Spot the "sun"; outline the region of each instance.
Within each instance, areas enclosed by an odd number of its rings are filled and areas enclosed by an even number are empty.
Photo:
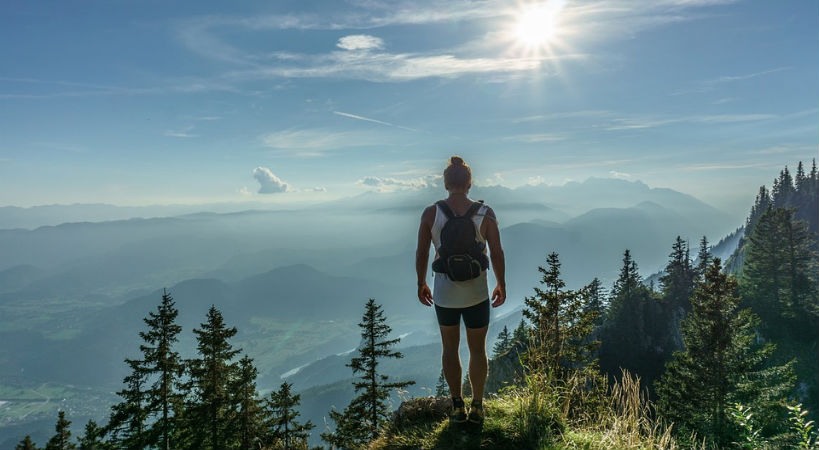
[[[530,4],[522,7],[516,15],[516,21],[512,31],[513,39],[520,45],[527,48],[538,48],[546,46],[555,38],[559,31],[559,23],[560,13],[563,8],[564,1],[554,0],[549,2],[543,3]]]

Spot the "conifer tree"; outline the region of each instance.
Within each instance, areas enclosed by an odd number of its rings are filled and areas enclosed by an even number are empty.
[[[437,382],[436,387],[435,393],[436,397],[448,397],[450,394],[449,388],[444,376],[443,369],[441,369],[439,377]]]
[[[751,235],[759,219],[762,215],[772,204],[771,196],[765,185],[759,187],[759,191],[756,197],[747,221],[746,223],[745,232],[746,236]]]
[[[388,401],[391,391],[412,385],[415,381],[390,382],[388,376],[378,371],[379,360],[386,358],[403,358],[402,353],[392,350],[393,346],[399,342],[401,338],[387,339],[391,329],[387,324],[381,305],[375,303],[375,299],[369,299],[362,320],[358,325],[361,329],[362,343],[358,351],[359,356],[352,358],[348,365],[359,378],[354,384],[356,396],[342,413],[331,411],[330,415],[337,427],[335,432],[322,434],[322,438],[330,444],[343,448],[356,448],[378,437],[382,427],[388,417],[389,411]]]
[[[560,264],[558,254],[553,252],[548,255],[547,260],[548,268],[541,267],[537,268],[542,275],[541,284],[544,288],[534,287],[535,296],[525,298],[526,307],[522,313],[532,324],[532,340],[526,356],[527,363],[532,369],[544,371],[552,377],[565,379],[569,371],[579,369],[594,363],[595,359],[594,353],[599,343],[588,339],[597,318],[597,313],[587,308],[589,297],[588,289],[577,291],[565,289],[565,283],[560,277]]]
[[[787,167],[787,165],[780,173],[779,177],[774,182],[772,189],[772,199],[774,207],[778,208],[790,206],[794,192],[793,179]]]
[[[247,450],[258,448],[258,442],[262,441],[263,429],[263,410],[257,394],[256,381],[258,373],[252,359],[245,355],[239,362],[238,375],[235,381],[233,391],[236,398],[234,403],[238,405],[235,428],[238,432],[240,450]]]
[[[765,368],[766,360],[773,350],[772,345],[761,346],[757,343],[755,329],[758,325],[758,319],[749,309],[740,309],[736,280],[722,272],[721,261],[716,257],[706,271],[704,282],[696,287],[692,300],[692,310],[683,322],[682,328],[685,350],[675,352],[656,388],[658,397],[658,410],[663,417],[688,431],[695,431],[698,436],[705,437],[721,448],[729,444],[736,433],[729,418],[729,405],[733,402],[751,406],[757,416],[774,422],[776,403],[784,399],[792,385],[793,378],[791,366]]]
[[[696,279],[698,283],[704,281],[704,275],[713,258],[710,251],[710,247],[706,236],[702,236],[699,244],[699,248],[696,260],[697,264],[695,269]]]
[[[156,312],[151,312],[144,320],[149,330],[138,333],[144,342],[139,348],[143,355],[143,370],[146,376],[154,380],[146,392],[148,416],[154,418],[146,444],[164,450],[171,450],[171,437],[174,432],[175,422],[172,416],[172,406],[180,396],[177,387],[183,371],[183,364],[179,354],[172,348],[177,341],[181,328],[176,322],[178,312],[172,297],[167,291],[163,291],[162,300]]]
[[[688,311],[689,308],[689,299],[693,290],[696,273],[691,264],[688,246],[686,242],[682,240],[678,235],[672,247],[669,261],[660,280],[663,298],[674,307],[681,307]]]
[[[45,450],[72,450],[76,449],[76,445],[71,442],[71,433],[69,429],[71,422],[65,418],[65,411],[58,411],[58,419],[55,426],[55,435],[50,439],[46,445]]]
[[[671,335],[668,331],[672,325],[667,305],[657,300],[652,292],[642,281],[638,271],[637,263],[632,259],[630,251],[626,249],[619,276],[609,293],[609,306],[604,324],[601,330],[600,367],[612,377],[620,376],[623,369],[640,376],[648,386],[658,376],[672,350]]]
[[[16,447],[15,446],[15,450],[38,450],[38,449],[34,443],[29,435],[26,435],[24,439],[18,443]]]
[[[229,340],[237,334],[236,327],[226,327],[221,312],[212,305],[207,314],[206,322],[202,323],[200,329],[194,329],[197,341],[198,358],[190,360],[188,364],[192,402],[188,405],[187,418],[191,440],[190,444],[193,448],[202,449],[220,450],[233,444],[237,431],[229,425],[235,421],[236,414],[233,396],[230,391],[237,372],[237,364],[233,360],[240,350],[233,347]],[[195,432],[191,433],[191,426]]]
[[[297,409],[300,403],[300,395],[292,393],[292,384],[284,382],[278,391],[272,392],[267,402],[266,410],[269,420],[267,425],[270,432],[270,441],[276,443],[284,450],[289,450],[299,448],[306,448],[310,432],[316,426],[310,421],[302,424],[297,421],[300,414]]]
[[[473,394],[472,390],[472,386],[468,371],[464,374],[464,378],[462,382],[462,397],[467,398],[471,397]]]
[[[795,176],[794,182],[795,188],[797,192],[804,192],[807,186],[808,178],[805,173],[802,161],[799,161],[797,168],[797,172]]]
[[[147,398],[146,389],[147,379],[143,361],[134,359],[125,359],[126,364],[130,367],[131,371],[123,380],[125,387],[116,393],[122,400],[117,404],[113,405],[109,421],[105,428],[105,433],[111,436],[112,444],[124,450],[138,450],[145,447],[147,439],[146,427],[147,415]]]
[[[493,347],[493,357],[496,357],[504,353],[509,350],[512,346],[512,340],[511,335],[506,324],[498,335],[497,340]]]
[[[596,327],[602,325],[606,310],[605,299],[606,295],[605,290],[599,278],[595,277],[586,288],[588,299],[584,308],[584,314],[595,314],[598,318],[593,322]]]
[[[110,448],[102,439],[104,433],[104,429],[98,426],[95,421],[89,420],[85,427],[84,434],[79,441],[79,450],[105,450]]]
[[[513,342],[528,345],[529,339],[529,330],[526,323],[522,318],[518,325],[513,332],[512,338]]]
[[[819,262],[816,251],[816,242],[809,232],[805,223],[795,219],[793,209],[769,208],[761,217],[749,240],[742,272],[742,295],[763,319],[769,334],[778,335],[786,329],[796,337],[816,338],[819,315],[819,294],[817,290],[817,269]]]

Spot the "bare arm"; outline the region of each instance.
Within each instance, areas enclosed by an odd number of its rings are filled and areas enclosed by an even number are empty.
[[[416,269],[419,301],[426,306],[432,306],[432,294],[430,289],[426,282],[426,278],[429,259],[429,253],[432,237],[431,231],[435,216],[435,206],[430,206],[423,211],[419,228],[416,255]]]
[[[500,239],[500,235],[496,215],[492,209],[488,207],[486,218],[482,224],[482,233],[486,240],[489,248],[491,265],[494,273],[497,284],[492,295],[492,306],[497,307],[505,303],[506,295],[505,266],[505,258]]]

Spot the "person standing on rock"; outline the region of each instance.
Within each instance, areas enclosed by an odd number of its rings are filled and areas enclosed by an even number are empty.
[[[434,306],[442,338],[442,364],[444,376],[449,387],[453,405],[450,420],[455,423],[482,423],[484,418],[482,399],[487,376],[486,338],[490,316],[490,306],[499,308],[506,300],[505,261],[495,212],[481,201],[474,202],[467,196],[472,184],[471,169],[460,156],[452,156],[443,174],[444,184],[449,196],[426,208],[422,213],[416,254],[417,292],[419,301],[426,306]],[[470,354],[468,372],[473,396],[468,415],[462,395],[462,371],[459,353],[461,319],[465,325],[467,342]],[[436,250],[432,266],[434,277],[432,291],[427,282],[430,243]],[[487,274],[490,262],[497,284],[490,297]]]

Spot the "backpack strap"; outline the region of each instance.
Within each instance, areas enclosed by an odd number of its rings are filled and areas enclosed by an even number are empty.
[[[440,200],[435,203],[444,213],[449,220],[456,216],[453,210],[448,205],[445,200]],[[484,204],[483,200],[479,200],[471,205],[469,209],[465,213],[462,217],[468,217],[470,218],[476,214]]]
[[[469,217],[470,218],[476,214],[480,209],[483,205],[483,201],[479,200],[478,202],[473,203],[464,215],[465,217]]]
[[[449,220],[456,216],[455,215],[451,208],[449,206],[445,201],[446,200],[440,200],[436,202],[436,204],[442,211],[446,216]]]

